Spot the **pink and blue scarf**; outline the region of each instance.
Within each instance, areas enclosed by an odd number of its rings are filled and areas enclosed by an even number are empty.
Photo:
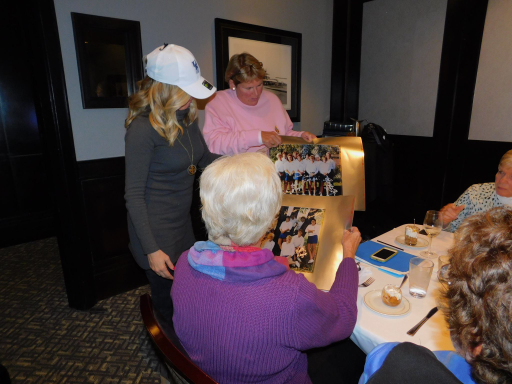
[[[188,262],[193,269],[219,280],[234,282],[248,282],[276,276],[283,274],[287,270],[286,266],[275,260],[274,256],[270,250],[254,247],[224,246],[220,246],[210,241],[199,241],[189,250],[188,257]]]

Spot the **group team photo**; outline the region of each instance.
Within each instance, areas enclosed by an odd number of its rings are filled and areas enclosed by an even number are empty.
[[[337,196],[342,195],[342,188],[341,169],[339,157],[339,147],[331,145],[321,145],[309,144],[303,145],[283,144],[269,150],[269,155],[275,166],[282,183],[283,192],[288,194],[301,195],[326,196]]]
[[[324,219],[325,209],[282,206],[260,244],[261,248],[271,250],[277,256],[281,256],[286,257],[290,268],[300,272],[313,272],[319,245],[320,231]]]

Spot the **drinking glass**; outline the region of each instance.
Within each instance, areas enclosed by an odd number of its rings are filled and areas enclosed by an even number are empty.
[[[436,252],[431,251],[432,240],[434,236],[440,233],[442,229],[442,216],[440,212],[433,210],[429,210],[426,214],[424,221],[423,226],[429,237],[429,246],[428,251],[424,251],[420,252],[420,256],[426,258],[430,259],[434,259],[438,256]]]
[[[450,255],[440,255],[438,259],[438,273],[437,271],[438,280],[442,283],[447,281],[447,277],[449,272],[450,259]]]
[[[434,265],[433,261],[418,257],[410,258],[409,265],[409,291],[410,295],[416,298],[422,298],[426,296]]]

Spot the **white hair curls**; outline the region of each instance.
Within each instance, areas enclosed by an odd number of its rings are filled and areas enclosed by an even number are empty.
[[[232,242],[237,245],[244,246],[256,243],[265,233],[281,206],[282,196],[281,182],[270,159],[262,154],[258,153],[244,153],[229,157],[221,157],[208,166],[204,171],[200,179],[200,194],[202,206],[202,217],[206,225],[210,240],[218,244],[228,245]]]

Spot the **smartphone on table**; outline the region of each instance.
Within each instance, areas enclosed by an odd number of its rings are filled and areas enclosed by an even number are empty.
[[[377,261],[381,262],[385,262],[392,258],[393,257],[398,253],[398,251],[390,248],[384,247],[379,250],[371,255],[371,258]]]

